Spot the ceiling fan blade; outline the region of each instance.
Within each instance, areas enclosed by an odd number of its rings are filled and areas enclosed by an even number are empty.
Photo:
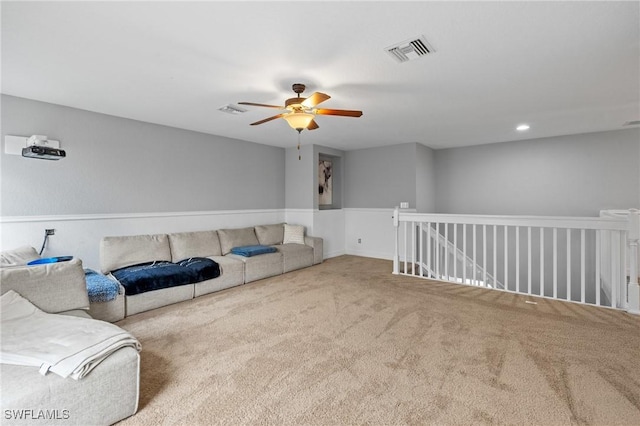
[[[312,94],[303,101],[301,105],[306,108],[312,108],[317,105],[331,98],[330,97],[330,96],[320,92],[315,92]]]
[[[314,130],[320,127],[318,125],[315,121],[316,120],[311,120],[310,124],[308,125],[306,129],[309,130]]]
[[[238,104],[242,105],[246,105],[255,106],[272,108],[281,109],[281,110],[286,109],[282,106],[279,106],[264,104],[248,102],[238,102]]]
[[[333,115],[338,116],[359,117],[363,115],[362,111],[351,110],[331,109],[318,109],[313,112],[319,115]]]
[[[284,114],[280,114],[261,120],[250,124],[253,125],[257,125],[262,124],[269,121],[279,118],[283,117],[286,114],[282,113]]]

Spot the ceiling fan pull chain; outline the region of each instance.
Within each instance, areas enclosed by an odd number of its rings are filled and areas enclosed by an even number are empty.
[[[298,134],[298,145],[297,143],[298,154],[299,160],[301,160],[300,147],[300,136],[301,132],[299,129]]]

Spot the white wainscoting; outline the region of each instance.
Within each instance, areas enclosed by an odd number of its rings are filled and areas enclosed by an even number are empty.
[[[82,259],[86,268],[99,269],[99,244],[102,237],[109,236],[166,233],[241,227],[284,222],[304,225],[309,235],[322,237],[324,241],[324,259],[347,254],[386,259],[393,259],[394,233],[392,218],[393,209],[347,209],[325,210],[303,209],[277,209],[129,214],[111,214],[8,217],[0,218],[0,250],[6,250],[29,244],[39,250],[42,244],[45,229],[56,229],[55,235],[50,237],[43,255],[45,257],[71,255]],[[359,245],[358,238],[362,241]]]
[[[182,232],[228,228],[235,228],[260,224],[280,223],[285,221],[285,209],[270,209],[268,210],[247,210],[132,214],[53,216],[8,217],[0,218],[0,250],[6,250],[29,244],[39,250],[42,244],[45,229],[51,228],[56,230],[55,235],[50,237],[46,248],[42,255],[45,257],[69,255],[82,259],[85,267],[99,270],[99,244],[102,237],[109,236]]]
[[[344,213],[342,209],[330,210],[300,209],[286,209],[285,214],[286,222],[290,224],[297,224],[306,226],[307,234],[323,238],[323,256],[325,259],[338,256],[345,254],[344,243]]]
[[[393,208],[384,209],[382,208],[345,208],[345,252],[348,254],[392,260],[394,256],[394,248],[395,230],[392,217],[394,210]]]
[[[325,240],[323,242],[324,248],[324,257],[329,258],[339,256],[345,254],[345,222],[343,209],[337,209],[333,210],[315,210],[313,214],[314,218],[313,232],[312,235],[321,237]]]
[[[320,236],[315,234],[313,229],[314,221],[314,209],[285,209],[285,219],[286,223],[294,225],[301,225],[305,226],[307,235]]]

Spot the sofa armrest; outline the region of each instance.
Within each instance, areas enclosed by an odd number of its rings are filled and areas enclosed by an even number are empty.
[[[322,263],[323,259],[323,239],[319,237],[305,236],[304,238],[305,244],[313,248],[314,258],[314,265]]]

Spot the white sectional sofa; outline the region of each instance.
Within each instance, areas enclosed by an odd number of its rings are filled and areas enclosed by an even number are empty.
[[[138,407],[140,360],[138,351],[132,347],[124,347],[115,351],[98,365],[85,377],[78,380],[62,377],[50,372],[45,375],[40,374],[37,367],[5,364],[0,365],[1,392],[2,425],[54,424],[67,425],[109,425],[134,414]],[[2,254],[0,261],[0,295],[13,290],[45,313],[89,318],[89,301],[82,262],[78,259],[65,262],[34,266],[25,266],[27,262],[39,257],[32,247],[25,247]],[[90,319],[98,323],[102,321]]]
[[[146,311],[206,294],[321,263],[323,259],[323,240],[317,237],[305,236],[303,227],[284,224],[273,224],[245,228],[213,230],[164,234],[103,237],[100,247],[101,273],[108,274],[125,267],[159,261],[177,262],[190,258],[208,258],[219,264],[221,273],[219,277],[186,285],[171,286],[137,294],[125,294],[124,300],[126,316]],[[247,257],[231,253],[233,248],[256,245],[274,247],[276,252]],[[123,302],[116,300],[108,303],[118,304]]]

